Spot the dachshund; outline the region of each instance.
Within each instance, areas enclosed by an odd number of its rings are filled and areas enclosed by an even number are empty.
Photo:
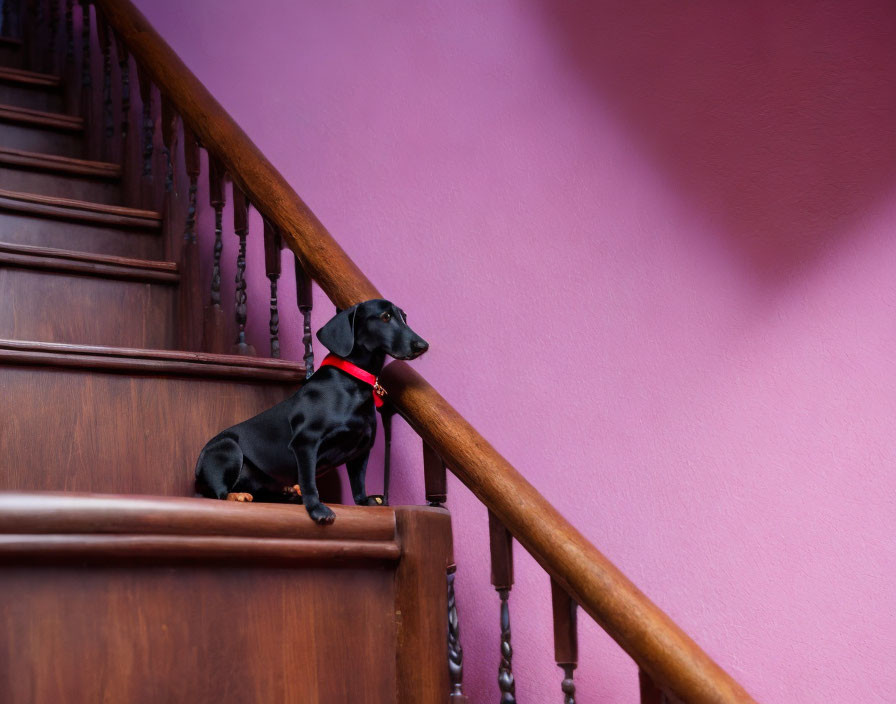
[[[372,299],[337,313],[316,335],[330,353],[318,369],[293,396],[256,416],[223,431],[210,440],[201,451],[196,468],[196,489],[202,495],[212,498],[242,501],[283,501],[285,496],[299,494],[309,515],[317,524],[331,524],[335,518],[334,512],[320,501],[315,476],[345,463],[355,504],[372,505],[377,502],[367,496],[365,484],[365,473],[376,430],[375,407],[380,405],[382,392],[376,380],[388,356],[405,360],[416,359],[428,349],[428,343],[408,326],[404,311],[386,299]]]

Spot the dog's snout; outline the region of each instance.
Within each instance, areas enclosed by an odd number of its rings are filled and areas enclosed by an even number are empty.
[[[418,354],[421,354],[427,351],[430,345],[424,340],[419,338],[414,340],[411,344],[413,351]]]

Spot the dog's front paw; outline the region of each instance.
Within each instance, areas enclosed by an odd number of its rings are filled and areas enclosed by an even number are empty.
[[[323,504],[318,504],[315,506],[308,508],[308,513],[315,522],[320,525],[325,525],[332,524],[335,519],[335,513],[330,508]]]
[[[254,497],[251,493],[245,492],[232,492],[227,494],[226,500],[230,501],[245,502],[252,502]]]

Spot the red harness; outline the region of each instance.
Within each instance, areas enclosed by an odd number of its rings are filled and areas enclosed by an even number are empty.
[[[319,367],[332,366],[368,384],[372,387],[374,403],[376,408],[380,408],[384,403],[383,397],[386,391],[379,384],[377,377],[354,364],[342,358],[329,353],[320,364]]]

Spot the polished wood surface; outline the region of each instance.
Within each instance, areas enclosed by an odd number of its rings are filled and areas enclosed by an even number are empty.
[[[14,265],[25,268],[33,268],[100,276],[109,278],[161,283],[178,283],[180,278],[176,262],[138,259],[109,255],[96,254],[52,248],[4,243],[0,242],[0,264]]]
[[[0,489],[27,490],[55,490],[191,496],[194,491],[194,468],[199,452],[206,440],[222,430],[279,402],[297,388],[278,381],[255,381],[221,378],[218,373],[232,371],[248,377],[248,370],[240,366],[196,363],[184,360],[60,354],[6,349],[0,351],[0,415],[4,421],[0,450],[5,460],[0,473]],[[58,363],[71,362],[72,366],[36,366],[49,357]],[[102,363],[106,369],[84,369],[85,365]],[[179,377],[161,370],[180,369]]]
[[[445,510],[420,507],[334,507],[338,518],[332,526],[316,526],[300,506],[242,505],[203,499],[0,492],[0,621],[0,701],[10,704],[54,704],[58,702],[234,702],[262,704],[279,701],[388,704],[441,704],[446,698],[445,636],[446,628],[445,561],[450,549],[450,520]]]
[[[72,343],[89,343],[130,347],[171,349],[175,344],[176,296],[178,273],[149,267],[138,267],[68,259],[41,253],[19,253],[0,250],[0,297],[5,303],[0,309],[0,338]],[[129,311],[127,316],[120,315],[123,309]]]
[[[500,520],[539,563],[629,654],[658,684],[695,704],[743,703],[755,701],[683,631],[578,531],[419,374],[404,362],[393,362],[384,369],[380,381],[387,391],[389,399],[414,429],[444,459],[451,470]]]
[[[136,349],[90,345],[62,344],[0,339],[0,363],[41,367],[54,367],[120,373],[178,375],[191,377],[273,382],[294,386],[305,380],[304,365],[293,361],[256,358],[246,358],[234,355],[179,351]]]
[[[116,227],[155,230],[160,228],[163,218],[158,212],[122,206],[45,195],[4,190],[0,190],[0,210],[4,210],[37,215],[47,218],[56,218]]]

